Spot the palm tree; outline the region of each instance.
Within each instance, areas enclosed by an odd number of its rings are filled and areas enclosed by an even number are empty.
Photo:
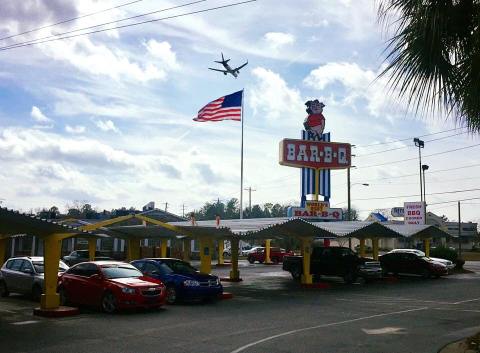
[[[473,132],[480,132],[480,0],[380,0],[378,11],[379,20],[385,25],[386,32],[392,34],[385,49],[387,66],[380,76],[389,75],[389,84],[402,98],[406,98],[409,107],[420,113],[443,113],[455,119],[458,124],[466,125]]]

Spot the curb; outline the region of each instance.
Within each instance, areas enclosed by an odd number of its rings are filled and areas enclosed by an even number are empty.
[[[236,279],[232,279],[229,277],[224,277],[219,279],[221,280],[219,281],[226,282],[233,282],[235,283],[243,281],[243,279],[241,278]]]
[[[301,287],[304,288],[311,289],[309,288],[320,289],[330,289],[331,287],[332,286],[328,283],[322,282],[318,282],[320,283],[305,284],[301,284]]]

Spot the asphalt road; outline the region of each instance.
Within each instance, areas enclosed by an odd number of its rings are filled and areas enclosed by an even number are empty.
[[[281,266],[250,265],[242,263],[241,274],[244,279],[243,283],[225,284],[225,290],[234,293],[234,299],[205,304],[185,304],[169,306],[159,311],[146,311],[107,315],[91,309],[83,309],[81,315],[60,319],[44,319],[32,315],[33,302],[21,297],[0,298],[0,348],[1,352],[201,352],[280,352],[437,352],[443,345],[480,331],[480,273],[453,275],[440,279],[425,280],[418,278],[406,277],[369,284],[346,285],[336,279],[328,279],[329,289],[303,289],[281,270]],[[229,273],[227,268],[213,270],[222,275]]]

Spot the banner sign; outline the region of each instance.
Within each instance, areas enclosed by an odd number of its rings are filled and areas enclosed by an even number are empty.
[[[342,208],[328,208],[324,210],[310,210],[306,208],[298,207],[289,207],[287,211],[287,217],[298,217],[304,219],[328,220],[337,221],[341,221],[343,218]]]
[[[344,169],[351,166],[351,145],[347,143],[340,143],[317,141],[310,141],[294,139],[285,139],[280,142],[280,159],[279,163],[282,165],[301,168],[304,167],[316,169]]]
[[[425,207],[423,202],[404,202],[404,224],[421,225],[426,224],[425,219]]]

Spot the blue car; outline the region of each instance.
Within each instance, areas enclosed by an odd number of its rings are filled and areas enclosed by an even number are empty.
[[[189,301],[215,299],[219,297],[223,292],[223,288],[218,277],[213,275],[202,274],[188,263],[179,259],[169,258],[150,258],[132,261],[131,264],[140,270],[146,276],[161,280],[167,288],[167,303],[172,304],[181,300]]]

